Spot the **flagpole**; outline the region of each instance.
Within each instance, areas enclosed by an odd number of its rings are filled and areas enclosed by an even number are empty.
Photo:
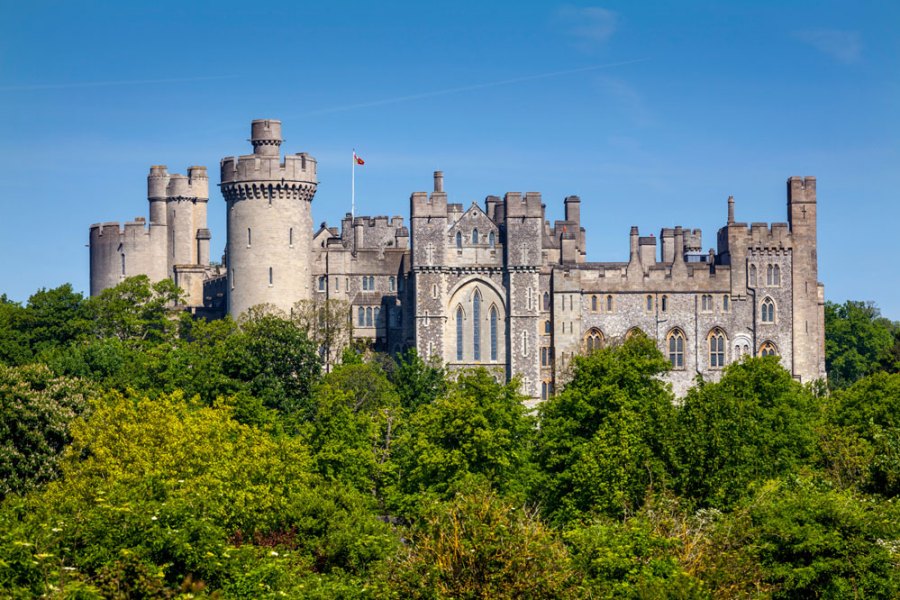
[[[355,218],[355,170],[356,160],[355,149],[354,147],[352,157],[352,166],[351,170],[352,174],[351,181],[351,218]]]

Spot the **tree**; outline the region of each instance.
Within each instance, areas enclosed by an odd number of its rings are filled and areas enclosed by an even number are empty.
[[[471,486],[475,482],[486,482],[501,492],[522,496],[531,478],[531,463],[530,454],[534,422],[528,414],[518,389],[518,381],[500,385],[484,368],[462,373],[450,387],[446,395],[419,407],[408,419],[395,444],[399,490],[416,502],[415,496],[449,497],[457,488]]]
[[[523,508],[482,487],[465,494],[458,494],[448,501],[428,504],[422,518],[414,525],[410,534],[410,545],[389,563],[382,587],[378,588],[379,596],[399,598],[468,598],[472,599],[555,598],[577,597],[566,548],[540,520],[535,512]]]
[[[447,390],[446,374],[440,364],[426,363],[418,354],[416,348],[411,348],[398,358],[398,365],[392,374],[391,378],[397,389],[402,406],[409,411],[414,411],[421,405],[432,402]]]
[[[11,493],[24,493],[57,477],[59,456],[71,440],[70,427],[74,419],[84,411],[87,397],[91,392],[91,387],[82,381],[56,377],[44,365],[34,365],[12,368],[0,365],[0,499]]]
[[[30,341],[24,324],[25,318],[25,310],[21,305],[10,300],[4,294],[0,296],[0,363],[11,365],[18,365],[26,363],[31,357]]]
[[[583,357],[575,357],[572,379],[563,391],[540,406],[540,429],[538,437],[538,455],[545,479],[537,492],[554,521],[562,523],[600,513],[619,518],[639,509],[650,489],[662,489],[668,486],[672,428],[674,417],[673,394],[658,376],[668,369],[668,363],[652,341],[642,336],[633,336],[621,345],[604,348]]]
[[[834,389],[848,386],[858,379],[879,370],[897,372],[900,368],[896,353],[900,336],[900,326],[881,316],[877,307],[870,302],[847,301],[843,306],[829,302],[825,306],[825,339],[826,367],[830,386]]]
[[[27,329],[33,353],[38,355],[47,348],[66,346],[88,330],[88,321],[86,320],[85,301],[82,295],[73,291],[71,284],[65,284],[53,289],[40,289],[30,297],[26,306],[23,324]]]
[[[791,472],[810,461],[815,449],[815,430],[818,408],[816,399],[781,367],[774,356],[751,359],[729,365],[718,383],[701,383],[689,391],[678,414],[679,488],[683,494],[707,506],[727,508],[747,494],[752,483]]]
[[[91,335],[102,338],[113,337],[133,347],[165,340],[173,335],[176,325],[174,317],[179,311],[177,306],[183,299],[183,291],[169,278],[152,284],[146,275],[140,275],[126,279],[120,284],[104,290],[98,295],[88,299],[85,306],[87,317],[91,322]]]
[[[329,372],[339,361],[345,348],[349,346],[351,339],[351,316],[349,303],[343,300],[331,299],[321,299],[317,296],[312,300],[295,302],[293,313],[293,320],[298,327],[306,331],[309,338],[316,346],[322,361],[325,371]]]

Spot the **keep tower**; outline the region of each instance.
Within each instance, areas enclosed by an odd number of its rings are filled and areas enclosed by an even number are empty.
[[[317,188],[316,160],[306,153],[280,156],[280,147],[282,143],[281,120],[260,119],[251,122],[251,139],[253,154],[221,159],[221,190],[227,205],[227,238],[226,247],[228,314],[237,317],[259,303],[273,305],[289,314],[296,301],[312,299],[310,262],[311,261],[312,227],[311,204]]]

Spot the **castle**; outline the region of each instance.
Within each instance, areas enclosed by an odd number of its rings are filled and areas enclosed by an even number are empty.
[[[370,339],[376,348],[394,353],[414,345],[425,359],[437,358],[452,369],[476,366],[492,367],[505,377],[520,376],[524,392],[535,400],[546,398],[563,379],[574,355],[639,332],[653,339],[674,367],[666,377],[681,396],[699,375],[715,381],[725,365],[745,355],[777,355],[782,365],[803,383],[824,377],[824,287],[817,279],[815,177],[791,177],[787,182],[787,223],[736,223],[733,198],[728,199],[727,223],[717,233],[717,249],[703,253],[700,229],[666,228],[655,238],[631,228],[629,262],[587,262],[578,196],[564,198],[565,220],[548,223],[540,194],[511,192],[468,207],[448,201],[440,171],[434,173],[434,191],[412,193],[408,229],[401,217],[344,217],[340,229],[324,224],[313,230],[311,204],[317,188],[316,160],[306,153],[281,156],[281,121],[256,119],[251,125],[253,153],[221,160],[221,190],[227,209],[227,243],[222,265],[210,265],[207,223],[208,179],[205,167],[189,167],[187,175],[169,174],[164,166],[152,166],[148,178],[149,222],[101,223],[90,227],[90,288],[92,296],[130,276],[145,274],[155,281],[170,276],[185,292],[190,309],[208,317],[242,314],[255,305],[268,304],[290,313],[298,301],[340,300],[351,310],[352,337]]]

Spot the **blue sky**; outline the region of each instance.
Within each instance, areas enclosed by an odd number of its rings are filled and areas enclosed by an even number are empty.
[[[820,274],[829,300],[873,300],[893,319],[900,319],[900,257],[898,253],[900,143],[900,4],[889,2],[444,2],[21,2],[4,0],[0,35],[0,160],[3,164],[0,227],[0,291],[23,302],[36,289],[71,282],[80,291],[88,288],[88,225],[146,215],[146,175],[151,164],[165,164],[175,173],[195,164],[207,165],[216,184],[221,157],[247,153],[250,119],[282,118],[287,152],[307,151],[319,160],[320,187],[313,204],[314,221],[335,224],[350,207],[350,152],[353,146],[368,163],[357,171],[357,214],[407,214],[410,192],[430,189],[432,170],[442,169],[451,201],[467,204],[510,191],[541,191],[551,220],[561,217],[564,196],[580,195],[590,260],[627,260],[629,226],[648,234],[673,225],[704,229],[704,247],[715,246],[715,232],[725,221],[727,196],[735,195],[738,221],[785,221],[785,179],[793,174],[818,176]],[[215,190],[209,203],[214,257],[221,256],[224,240],[224,202]]]

